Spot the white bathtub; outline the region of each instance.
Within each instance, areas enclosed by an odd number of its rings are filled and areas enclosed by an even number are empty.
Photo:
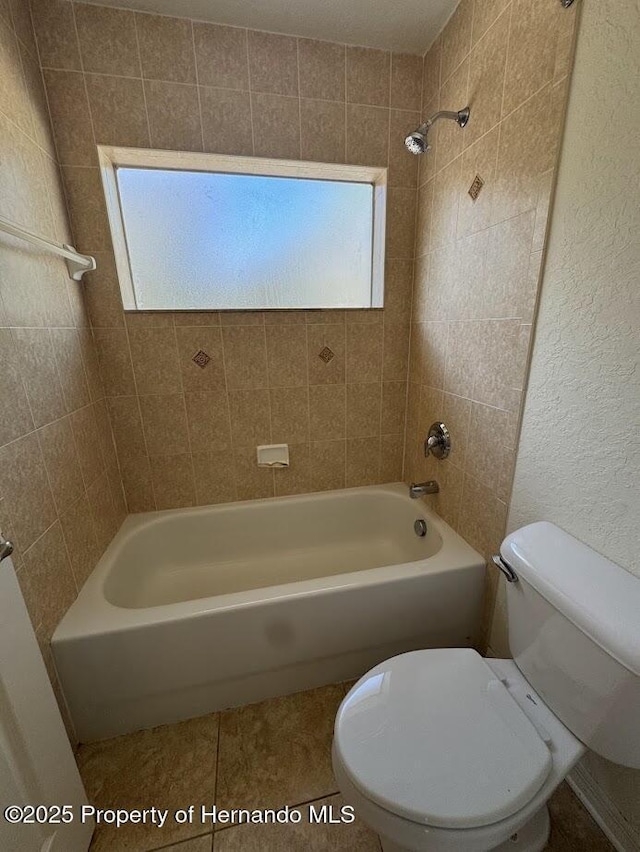
[[[410,500],[406,485],[389,485],[189,509],[140,514],[128,517],[54,633],[52,647],[61,683],[80,741],[98,739],[355,677],[390,655],[422,647],[473,645],[479,628],[483,590],[484,560],[420,501]],[[427,537],[417,537],[413,524],[420,517],[427,521]]]

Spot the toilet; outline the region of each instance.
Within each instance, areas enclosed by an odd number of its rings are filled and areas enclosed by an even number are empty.
[[[380,835],[384,852],[540,852],[549,836],[548,799],[588,748],[616,763],[640,769],[640,580],[548,522],[538,522],[512,533],[502,544],[499,561],[508,578],[507,603],[510,648],[514,660],[486,659],[471,649],[434,649],[406,653],[383,662],[364,675],[349,692],[338,710],[334,728],[333,765],[340,792],[362,821]]]

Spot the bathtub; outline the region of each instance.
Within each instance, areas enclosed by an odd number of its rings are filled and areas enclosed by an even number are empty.
[[[474,645],[479,630],[485,565],[483,559],[421,501],[409,499],[407,485],[384,485],[281,498],[133,515],[127,518],[54,633],[52,647],[59,678],[80,742],[95,740],[360,676],[366,669],[395,654],[423,647]],[[425,519],[428,533],[420,538],[413,529],[416,519]]]

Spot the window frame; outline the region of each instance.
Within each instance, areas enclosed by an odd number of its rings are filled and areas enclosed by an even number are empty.
[[[125,311],[144,311],[137,306],[116,174],[117,167],[126,167],[186,171],[196,171],[337,181],[370,184],[373,188],[372,253],[371,280],[371,305],[367,309],[378,309],[384,307],[384,276],[387,186],[387,168],[293,160],[241,156],[221,154],[132,148],[97,145],[99,164],[115,258],[118,279]],[[202,307],[189,310],[204,311],[213,309]],[[271,310],[292,310],[293,308],[274,308]],[[178,311],[182,309],[166,308],[165,311]],[[231,307],[227,310],[244,310]]]

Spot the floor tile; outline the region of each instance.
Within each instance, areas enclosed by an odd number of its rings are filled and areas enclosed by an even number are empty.
[[[553,826],[557,828],[562,838],[558,838],[558,844],[562,839],[570,845],[563,847],[567,850],[580,850],[580,852],[614,852],[614,848],[596,823],[565,781],[557,789],[549,802],[549,808]],[[559,845],[551,848],[560,850],[563,846]]]
[[[201,834],[203,830],[199,823],[179,825],[172,818],[176,809],[192,805],[211,804],[214,800],[219,720],[217,714],[206,717],[135,733],[96,743],[81,746],[77,755],[78,763],[89,801],[98,808],[148,808],[169,809],[170,813],[163,827],[151,825],[97,826],[91,852],[144,852]]]
[[[162,847],[161,852],[211,852],[212,848],[212,834],[203,836],[166,847]]]
[[[301,823],[254,825],[235,826],[215,833],[214,842],[214,852],[301,852],[380,852],[381,849],[377,835],[359,821],[349,824],[310,823],[308,819],[309,815],[309,806],[305,805],[299,808],[302,814]],[[312,802],[317,814],[321,806],[332,806],[334,817],[338,816],[343,802],[339,795]]]
[[[217,795],[216,802],[219,808],[270,808],[296,804],[336,793],[338,789],[333,777],[330,754],[335,713],[345,693],[341,684],[308,691],[221,713]]]

